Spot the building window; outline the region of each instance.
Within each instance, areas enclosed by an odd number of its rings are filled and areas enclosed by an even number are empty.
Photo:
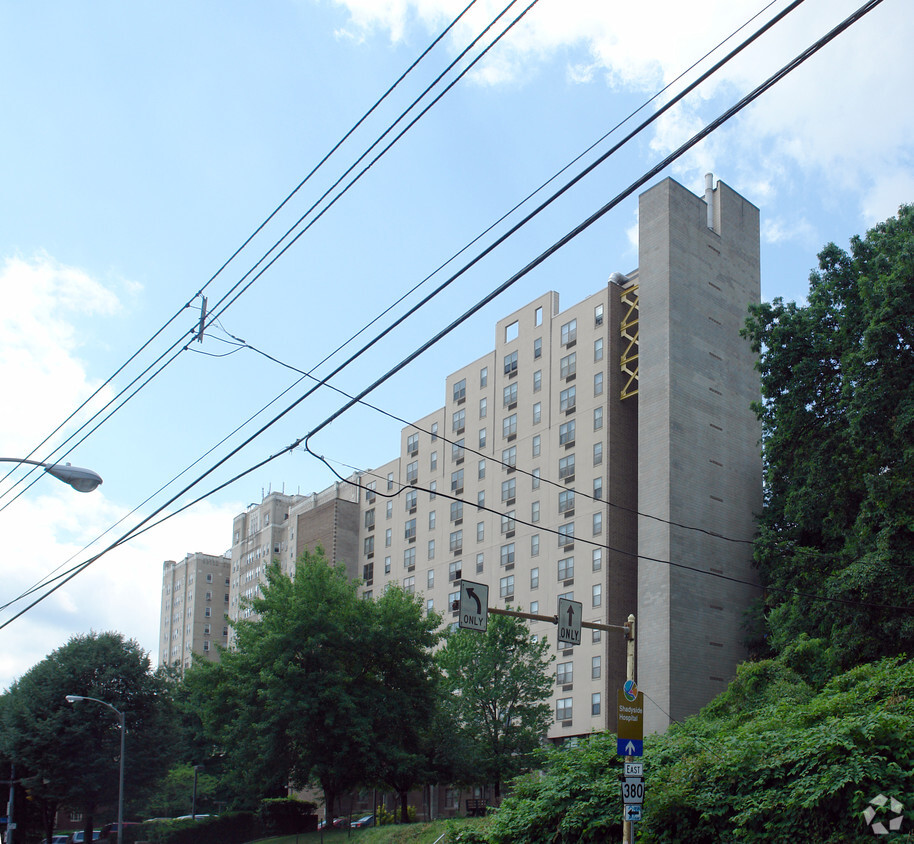
[[[503,420],[503,437],[506,438],[516,436],[517,428],[517,413],[510,415]]]
[[[435,578],[435,573],[434,569],[429,569],[427,572],[427,588],[430,589],[434,588]]]
[[[597,338],[594,343],[594,361],[597,362],[602,361],[604,356],[604,342],[603,338]]]
[[[454,412],[452,416],[452,431],[457,434],[463,433],[465,429],[466,412],[464,408]]]
[[[517,404],[518,388],[517,382],[516,381],[504,387],[503,392],[503,406],[508,407],[513,404]]]
[[[592,715],[596,716],[601,714],[601,693],[591,693],[591,705]]]
[[[533,416],[533,424],[539,424],[541,421],[541,403],[539,402],[534,403],[532,408]]]
[[[531,508],[531,523],[538,523],[540,520],[540,500],[532,501]]]
[[[572,386],[560,392],[560,411],[565,412],[570,412],[574,410],[576,405],[576,390],[574,386]]]
[[[209,618],[212,614],[211,607],[208,606],[204,608],[204,617]]]
[[[573,663],[570,661],[566,662],[560,663],[556,666],[556,681],[557,685],[565,685],[573,683]]]
[[[595,326],[600,326],[603,324],[604,314],[604,304],[600,304],[595,306],[594,313],[594,322]]]
[[[516,526],[515,519],[515,515],[516,511],[512,510],[501,516],[501,532],[503,535],[514,531]]]
[[[418,432],[407,436],[407,451],[412,457],[418,453],[419,445],[419,437]]]
[[[500,578],[500,597],[504,599],[514,598],[514,575],[509,575],[504,577]]]
[[[480,387],[483,388],[487,386],[488,372],[487,367],[482,367],[480,371]]]
[[[561,343],[566,346],[576,341],[576,320],[571,320],[571,321],[561,326]]]
[[[516,459],[517,451],[516,446],[512,446],[502,451],[502,462],[503,466],[510,468],[516,467]]]
[[[428,516],[428,526],[429,530],[433,530],[436,525],[436,510],[430,510]]]
[[[559,546],[567,546],[573,544],[574,540],[574,522],[558,526],[558,542]]]
[[[598,629],[592,629],[592,643],[600,643],[602,638],[602,631]]]
[[[602,500],[603,490],[603,480],[601,476],[597,476],[599,477],[594,478],[593,485],[593,496],[596,501]]]
[[[531,537],[531,557],[539,556],[540,539],[539,534],[533,534]]]
[[[575,455],[571,454],[559,459],[559,475],[560,479],[569,479],[574,477],[575,471]]]
[[[484,397],[479,400],[479,418],[481,419],[487,417],[487,399],[488,398]]]
[[[416,518],[405,521],[404,532],[404,539],[408,540],[415,539],[416,535]]]
[[[463,461],[465,454],[465,439],[462,438],[452,443],[452,461],[454,462]]]
[[[207,573],[205,579],[207,583],[212,583],[213,581],[213,574],[211,573]]]
[[[438,464],[438,451],[432,451],[430,455],[430,471],[436,471]]]
[[[454,383],[453,388],[453,401],[456,402],[464,400],[466,396],[466,379],[464,378]]]
[[[533,374],[533,388],[534,392],[539,392],[542,387],[542,370],[536,370]]]
[[[517,366],[518,354],[516,350],[515,350],[504,357],[504,375],[514,375],[517,371]]]
[[[594,374],[594,396],[602,395],[603,391],[604,383],[604,373],[600,371]]]
[[[602,429],[603,425],[603,406],[598,406],[594,408],[593,427],[595,431]]]
[[[392,529],[388,528],[385,532],[385,547],[390,547],[392,543]]]
[[[602,566],[602,548],[595,548],[592,552],[592,570],[596,572],[601,570]]]
[[[531,471],[532,489],[537,490],[540,486],[540,468],[536,468]]]
[[[541,435],[535,435],[532,440],[532,456],[536,457],[540,456],[541,452]]]
[[[515,499],[516,497],[516,479],[512,478],[502,482],[501,489],[501,499],[503,502]]]
[[[450,521],[455,522],[463,519],[463,501],[453,501],[450,505]]]
[[[430,561],[435,558],[435,539],[429,539],[427,545],[427,557]]]
[[[434,611],[434,598],[428,598],[426,602],[426,610],[427,614]]]
[[[484,568],[484,554],[485,553],[481,552],[476,554],[476,573],[478,574],[483,572]]]
[[[556,721],[567,721],[572,720],[572,703],[573,699],[570,697],[558,699],[556,702]]]
[[[543,310],[542,306],[535,308],[535,326],[541,325],[543,320]]]
[[[367,582],[372,581],[373,577],[373,563],[368,563],[363,566],[363,580]]]
[[[372,535],[365,538],[363,542],[364,547],[363,549],[366,556],[374,553],[374,543],[375,537]]]
[[[429,485],[429,501],[434,500],[436,497],[437,485],[437,481],[432,480]]]
[[[403,587],[405,592],[409,594],[414,594],[415,590],[415,576],[408,576],[403,579]]]
[[[418,461],[413,461],[408,463],[406,469],[406,482],[409,484],[413,484],[417,482],[418,478]]]
[[[393,510],[393,501],[389,499],[386,502],[386,518],[388,519],[392,518]]]
[[[576,425],[575,420],[571,420],[560,424],[559,429],[559,445],[572,445],[575,441],[575,437]]]
[[[594,444],[593,449],[593,465],[601,465],[603,461],[603,445],[602,441],[601,441]]]
[[[413,511],[417,506],[417,498],[418,494],[416,489],[408,489],[404,497],[405,507],[407,511]]]
[[[387,490],[389,491],[393,489],[394,485],[394,476],[392,472],[387,474]]]
[[[560,377],[565,379],[576,374],[576,353],[573,352],[560,359]]]
[[[210,642],[206,639],[203,643],[203,651],[207,652],[208,651],[210,650]]]
[[[538,588],[539,582],[539,571],[538,566],[530,569],[530,588],[534,589]]]
[[[601,656],[597,655],[592,657],[592,664],[591,673],[592,679],[599,679],[601,676]]]
[[[460,494],[463,492],[464,484],[464,469],[459,469],[451,474],[451,483],[450,488],[452,493]]]
[[[500,562],[502,566],[513,564],[515,561],[515,543],[509,543],[500,547]],[[513,579],[512,581],[512,593],[513,591]]]
[[[478,441],[478,449],[484,449],[486,445],[487,433],[487,429],[484,427],[479,430]]]
[[[384,562],[384,573],[388,575],[391,571],[391,557],[386,555]]]
[[[415,547],[411,547],[404,550],[403,558],[404,568],[410,568],[416,565],[416,551]]]
[[[481,480],[485,478],[486,472],[486,460],[481,458],[478,462],[477,475],[478,479]]]
[[[567,557],[558,561],[558,580],[563,581],[571,579],[574,577],[574,557]]]
[[[372,509],[366,510],[364,516],[364,524],[366,529],[374,527],[375,523],[375,511],[373,507]]]
[[[451,609],[455,611],[459,608],[460,598],[460,591],[458,591],[449,593],[448,598],[448,604]],[[455,626],[451,628],[454,630],[459,629]]]
[[[534,359],[539,359],[542,354],[542,338],[536,338],[534,341]]]
[[[592,586],[592,607],[598,607],[602,605],[602,584],[596,584]]]
[[[437,440],[438,434],[438,423],[434,422],[431,426],[431,441],[433,442]]]
[[[593,514],[592,520],[593,534],[594,536],[602,534],[603,523],[602,522],[602,512],[598,511]]]
[[[481,521],[477,523],[476,534],[477,542],[483,542],[485,537],[485,523]]]
[[[454,561],[449,564],[448,580],[451,582],[461,579],[462,575],[462,561]]]
[[[463,545],[462,541],[463,539],[463,531],[460,529],[450,533],[449,544],[450,551],[454,553],[458,553],[462,551]]]

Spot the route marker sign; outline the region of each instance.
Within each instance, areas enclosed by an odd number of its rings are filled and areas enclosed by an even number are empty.
[[[643,740],[625,739],[617,738],[617,755],[622,756],[643,756]]]
[[[561,597],[558,600],[558,644],[576,646],[581,645],[582,618],[583,614],[582,603]]]
[[[626,778],[631,777],[643,777],[643,763],[639,762],[623,762],[624,771],[624,775]]]
[[[643,804],[644,800],[644,782],[643,778],[624,778],[621,785],[623,804]]]
[[[483,584],[462,580],[461,582],[459,616],[458,624],[459,628],[475,630],[485,632],[487,628],[488,606],[488,595],[489,587]]]

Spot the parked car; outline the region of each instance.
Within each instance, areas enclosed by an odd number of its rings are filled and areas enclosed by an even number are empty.
[[[348,820],[343,817],[337,817],[332,820],[329,825],[325,819],[318,824],[318,829],[324,829],[329,827],[336,828],[346,828],[348,824]]]
[[[368,827],[373,826],[374,822],[374,818],[373,814],[369,814],[354,821],[351,823],[352,828],[364,828]]]
[[[73,833],[69,838],[70,844],[83,844],[84,840],[84,831],[81,830]],[[99,840],[101,831],[100,829],[93,830],[93,835],[92,840],[95,841]]]
[[[58,835],[54,835],[51,839],[43,839],[41,844],[69,844],[69,836],[65,834]]]

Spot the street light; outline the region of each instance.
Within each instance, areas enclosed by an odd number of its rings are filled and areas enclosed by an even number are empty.
[[[98,703],[112,710],[117,715],[121,732],[120,749],[119,783],[118,802],[118,821],[117,844],[122,844],[123,830],[123,803],[124,781],[125,747],[125,735],[126,731],[125,720],[125,713],[119,710],[109,703],[97,698],[77,695],[66,695],[65,700],[72,705],[78,701],[90,701]]]
[[[101,476],[92,470],[73,466],[69,463],[63,464],[50,464],[28,459],[10,458],[0,458],[0,462],[4,462],[42,466],[47,473],[68,484],[76,490],[82,492],[92,492],[103,482]]]

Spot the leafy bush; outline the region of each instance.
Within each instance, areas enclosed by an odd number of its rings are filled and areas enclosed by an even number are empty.
[[[258,837],[262,832],[252,812],[235,812],[195,821],[191,820],[180,820],[166,821],[144,824],[139,827],[124,827],[124,840],[130,844],[141,840],[157,844],[242,844]]]
[[[316,803],[304,801],[293,798],[262,799],[258,813],[260,822],[266,833],[272,836],[295,834],[301,832],[315,831],[317,827]]]

